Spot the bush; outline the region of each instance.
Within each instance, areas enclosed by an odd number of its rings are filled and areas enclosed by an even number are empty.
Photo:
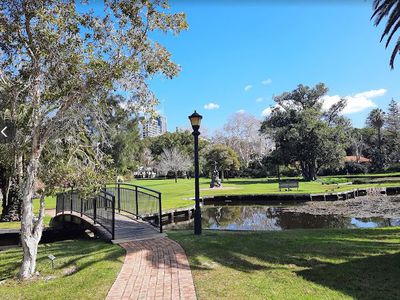
[[[335,184],[346,183],[350,181],[346,178],[339,178],[334,177],[330,178],[323,178],[319,180],[322,184]]]
[[[317,174],[321,176],[338,175],[359,174],[363,174],[368,173],[368,165],[358,163],[354,162],[346,162],[343,167],[337,168],[338,169],[326,168],[323,169]]]
[[[354,162],[349,162],[345,164],[345,167],[348,174],[364,174],[368,172],[368,167],[367,165]]]
[[[386,171],[391,172],[400,172],[400,163],[394,163],[390,165],[389,166],[386,170]]]
[[[286,177],[297,177],[301,175],[301,174],[300,170],[297,169],[292,167],[284,166],[283,168],[281,165],[280,171],[280,175]]]

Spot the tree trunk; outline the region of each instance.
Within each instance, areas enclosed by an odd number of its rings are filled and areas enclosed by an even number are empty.
[[[303,178],[307,181],[311,181],[316,180],[316,167],[313,163],[303,162],[302,161],[301,166]]]
[[[3,199],[3,210],[1,216],[1,221],[9,222],[14,221],[21,221],[21,209],[22,197],[21,193],[20,188],[15,182],[11,182],[10,179],[10,184],[4,192],[2,189]]]
[[[376,130],[378,130],[378,149],[381,149],[381,128],[380,127]]]
[[[38,245],[42,235],[44,212],[44,192],[42,195],[40,203],[40,207],[39,218],[36,220],[34,219],[32,197],[33,199],[34,185],[36,180],[39,162],[40,153],[38,150],[32,157],[28,166],[23,187],[23,198],[22,196],[23,203],[22,210],[21,233],[21,242],[23,249],[23,258],[19,275],[20,279],[27,279],[31,277],[35,274],[37,253]]]
[[[222,169],[221,172],[221,182],[225,181],[224,180],[224,169]]]
[[[175,174],[175,183],[177,183],[177,172],[173,173]]]

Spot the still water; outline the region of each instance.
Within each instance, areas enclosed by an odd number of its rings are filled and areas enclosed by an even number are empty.
[[[323,228],[369,228],[393,226],[400,226],[400,219],[370,218],[354,218],[337,215],[315,215],[304,213],[290,212],[281,207],[228,206],[220,207],[209,207],[205,206],[202,209],[203,228],[225,230],[274,230]]]

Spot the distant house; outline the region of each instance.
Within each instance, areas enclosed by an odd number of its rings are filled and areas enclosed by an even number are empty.
[[[363,164],[370,164],[371,162],[371,160],[365,157],[361,156],[346,156],[345,158],[345,162],[349,163],[350,162],[358,163]]]

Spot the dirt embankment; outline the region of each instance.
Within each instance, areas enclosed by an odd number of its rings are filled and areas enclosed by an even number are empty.
[[[400,218],[400,196],[390,196],[380,195],[378,196],[370,196],[360,197],[343,201],[313,201],[307,202],[302,205],[284,208],[286,211],[308,213],[316,215],[330,215],[330,214],[361,218],[363,217],[367,218],[371,217],[394,218]]]

